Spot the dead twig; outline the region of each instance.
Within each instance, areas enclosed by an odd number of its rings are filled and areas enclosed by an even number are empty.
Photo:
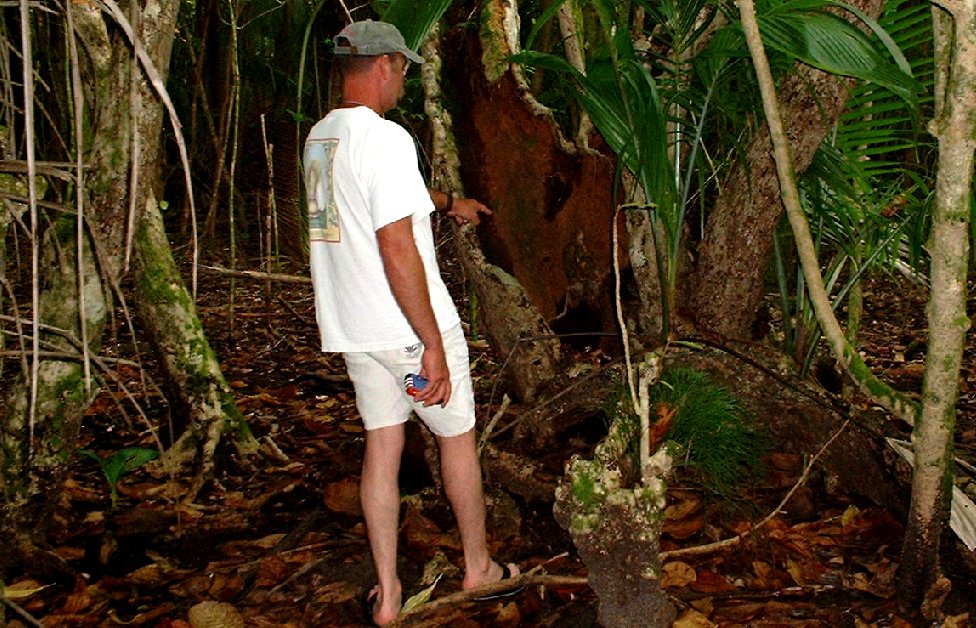
[[[483,430],[478,443],[477,452],[480,457],[482,451],[494,428],[500,419],[507,411],[511,403],[511,399],[507,394],[503,394],[502,402],[498,410],[490,420]]]
[[[7,606],[17,614],[23,621],[32,626],[40,628],[44,625],[32,616],[24,609],[4,595],[0,591],[0,602]]]

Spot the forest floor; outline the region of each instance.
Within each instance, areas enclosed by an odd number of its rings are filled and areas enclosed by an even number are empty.
[[[360,596],[374,578],[357,496],[363,433],[341,357],[320,353],[310,285],[277,283],[266,294],[263,282],[238,278],[232,308],[229,276],[202,269],[198,310],[252,432],[279,452],[242,457],[229,445],[220,451],[217,475],[191,504],[160,499],[161,482],[140,468],[121,475],[116,505],[93,457],[77,456],[55,524],[54,550],[78,572],[73,582],[42,582],[26,575],[7,582],[6,595],[41,626],[190,626],[189,617],[208,606],[226,614],[208,626],[365,626]],[[815,469],[788,509],[740,545],[716,553],[665,561],[663,584],[677,609],[680,626],[908,626],[896,610],[895,581],[904,524],[892,508],[858,501]],[[403,617],[402,626],[597,626],[598,599],[585,582],[586,571],[567,533],[554,522],[551,502],[515,498],[488,478],[489,534],[494,555],[535,574],[529,586],[515,597],[488,602],[458,601]],[[401,578],[408,596],[423,590],[433,574],[441,574],[431,598],[440,600],[460,590],[460,544],[446,503],[434,488],[419,428],[411,428],[402,474]],[[662,550],[689,547],[737,535],[771,512],[804,471],[804,457],[774,452],[761,479],[741,487],[735,499],[719,499],[678,471],[671,489]],[[866,284],[863,351],[873,369],[900,389],[918,395],[923,368],[925,332],[925,292],[897,278],[879,278]],[[154,447],[145,420],[138,417],[118,387],[109,387],[99,396],[83,427],[82,446],[106,460],[125,447]],[[470,340],[480,429],[500,405],[500,361],[483,339]],[[976,580],[951,555],[947,562],[954,588],[942,607],[951,625],[964,626],[976,617]],[[972,344],[966,354],[957,441],[959,454],[976,457],[976,373]],[[149,421],[170,422],[168,407],[159,392],[137,394]],[[553,479],[574,452],[589,453],[594,443],[575,438],[552,456]],[[143,390],[139,370],[121,365],[117,374],[133,390]],[[7,607],[7,627],[32,625]],[[512,420],[522,409],[513,403],[499,424]],[[303,268],[286,266],[282,272],[304,273]],[[119,328],[120,346],[129,334]]]

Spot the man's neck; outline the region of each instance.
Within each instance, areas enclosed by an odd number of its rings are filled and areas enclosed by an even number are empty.
[[[385,112],[380,105],[381,99],[379,94],[374,90],[369,89],[365,87],[356,85],[347,85],[343,91],[341,100],[339,106],[351,107],[360,106],[365,106],[371,109],[379,115],[383,115]]]

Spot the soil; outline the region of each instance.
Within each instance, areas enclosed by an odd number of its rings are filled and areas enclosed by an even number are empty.
[[[73,579],[42,581],[27,573],[7,581],[6,595],[24,614],[6,608],[7,625],[81,626],[138,625],[169,627],[198,626],[360,626],[366,623],[359,598],[374,578],[358,502],[358,476],[364,436],[341,358],[319,352],[311,289],[307,284],[274,284],[268,293],[261,282],[237,279],[232,308],[229,276],[202,269],[199,301],[202,320],[253,433],[266,445],[260,454],[241,456],[230,445],[220,449],[217,474],[192,504],[161,499],[160,488],[169,481],[151,476],[143,466],[122,474],[114,507],[107,482],[92,457],[76,457],[55,525],[52,547],[77,572]],[[742,545],[706,555],[664,560],[663,585],[678,609],[680,625],[864,626],[909,625],[898,614],[894,583],[904,523],[884,505],[861,502],[815,469],[786,510]],[[554,522],[551,501],[519,499],[488,478],[490,540],[496,556],[534,574],[529,586],[517,596],[485,602],[462,600],[403,617],[402,625],[445,626],[595,626],[598,601],[585,582],[586,571],[567,534]],[[401,576],[407,596],[420,592],[440,573],[430,597],[440,600],[460,590],[461,566],[459,543],[451,517],[424,456],[425,438],[413,427],[402,467]],[[676,550],[730,537],[746,530],[772,511],[804,470],[805,458],[773,449],[762,478],[741,486],[735,497],[719,497],[679,470],[671,490],[662,550]],[[900,389],[918,394],[925,343],[924,291],[897,277],[871,279],[867,286],[862,348],[872,368]],[[133,390],[147,417],[142,419],[118,387],[107,387],[91,409],[84,426],[84,447],[107,459],[126,447],[155,447],[145,420],[172,425],[165,399],[140,383],[142,375],[135,368],[119,367],[118,376]],[[480,429],[499,407],[501,362],[470,324],[469,332]],[[959,626],[976,613],[976,583],[971,572],[949,559],[953,589],[941,609]],[[966,354],[957,443],[960,455],[976,455],[973,343]],[[590,451],[600,430],[583,430],[545,460],[556,474],[573,453]],[[205,624],[197,616],[209,607],[225,614]],[[502,418],[499,428],[522,411],[514,404]],[[305,275],[302,267],[286,264],[279,272]],[[459,286],[456,266],[444,265],[450,280]],[[494,442],[500,449],[515,447],[503,437]],[[129,333],[119,329],[120,345]]]

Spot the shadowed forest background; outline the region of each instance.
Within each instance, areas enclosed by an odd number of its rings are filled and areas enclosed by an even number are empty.
[[[834,2],[591,0],[385,2],[241,0],[98,2],[0,6],[0,217],[4,235],[0,252],[0,536],[0,625],[307,626],[361,625],[360,594],[373,577],[357,496],[363,433],[341,357],[320,352],[306,261],[301,147],[308,129],[336,103],[340,79],[332,68],[331,37],[351,20],[386,18],[429,60],[411,72],[394,119],[412,132],[430,187],[485,202],[495,213],[477,229],[435,220],[442,271],[461,311],[471,352],[493,553],[522,567],[523,594],[483,603],[460,589],[460,554],[429,434],[412,424],[402,467],[401,571],[407,595],[425,592],[431,599],[398,619],[400,625],[909,625],[912,621],[965,626],[976,609],[976,424],[967,295],[976,121],[976,3],[905,0]]]

